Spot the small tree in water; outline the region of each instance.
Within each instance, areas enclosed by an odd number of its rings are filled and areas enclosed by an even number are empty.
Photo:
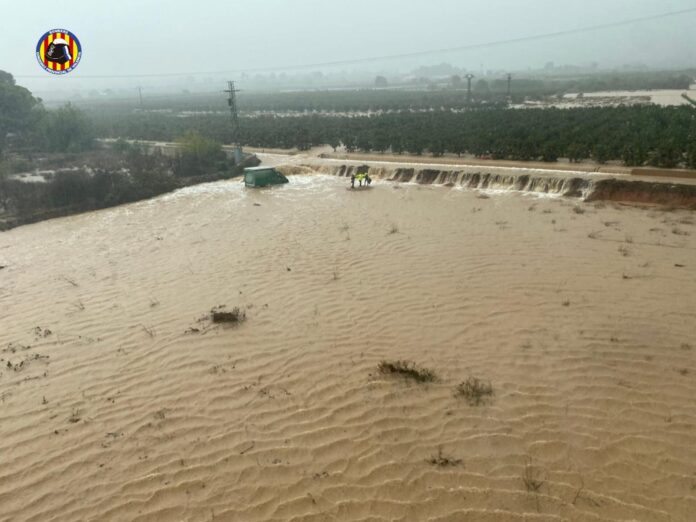
[[[220,143],[216,141],[205,137],[196,132],[190,131],[177,140],[179,147],[179,151],[175,160],[173,168],[174,174],[181,177],[195,177],[222,171],[227,170],[227,157]]]

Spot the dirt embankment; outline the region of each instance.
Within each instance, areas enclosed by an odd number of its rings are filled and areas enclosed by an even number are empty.
[[[675,207],[696,209],[696,185],[651,182],[634,180],[604,179],[595,183],[585,199],[589,201],[601,200],[659,205]]]

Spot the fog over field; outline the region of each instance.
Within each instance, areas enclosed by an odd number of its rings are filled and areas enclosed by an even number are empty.
[[[1,66],[33,91],[96,88],[154,83],[179,83],[194,87],[207,79],[233,74],[279,71],[288,67],[310,65],[305,71],[408,71],[420,65],[446,62],[472,71],[541,68],[546,64],[597,64],[606,68],[638,63],[650,67],[690,67],[696,63],[696,12],[693,0],[587,0],[583,2],[548,0],[474,2],[457,0],[410,1],[390,0],[294,0],[240,1],[206,0],[201,2],[124,0],[118,4],[77,0],[70,3],[70,10],[56,13],[55,2],[13,3],[4,21],[5,47]],[[84,55],[78,69],[57,82],[38,68],[33,53],[38,38],[48,29],[62,26],[74,32],[82,42]],[[570,34],[466,50],[461,47],[571,31]],[[363,62],[357,60],[456,48],[461,49],[393,59]],[[641,19],[635,23],[580,32],[574,30]],[[171,77],[103,78],[99,76],[175,75]],[[320,63],[358,61],[325,67]],[[672,16],[661,16],[673,12],[681,12]]]

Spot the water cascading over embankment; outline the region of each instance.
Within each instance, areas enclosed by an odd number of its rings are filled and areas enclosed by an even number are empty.
[[[538,172],[531,173],[525,170],[502,173],[475,169],[470,167],[464,170],[441,170],[429,168],[411,168],[362,165],[325,166],[311,166],[312,170],[328,174],[346,177],[359,173],[367,173],[373,178],[396,182],[453,186],[459,186],[474,190],[496,190],[555,195],[563,197],[578,198],[588,201],[606,200],[619,202],[653,204],[689,208],[696,208],[696,185],[665,182],[653,182],[638,180],[596,177],[574,173]]]

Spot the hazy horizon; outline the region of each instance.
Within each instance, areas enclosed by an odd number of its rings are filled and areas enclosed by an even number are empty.
[[[21,84],[35,91],[62,91],[142,84],[191,83],[241,71],[296,66],[410,53],[512,39],[577,29],[694,8],[694,0],[637,0],[633,2],[586,0],[580,9],[578,2],[492,0],[486,3],[438,0],[405,3],[394,0],[320,2],[316,0],[283,1],[279,0],[226,2],[219,0],[192,3],[179,1],[121,2],[118,7],[79,0],[56,16],[55,4],[43,1],[14,5],[5,32],[9,36],[10,52],[5,53],[0,68],[13,74]],[[409,71],[419,66],[444,62],[472,70],[541,68],[547,62],[579,64],[597,62],[603,69],[634,63],[663,68],[696,67],[696,10],[676,16],[651,20],[626,26],[477,49],[434,53],[420,56],[330,67],[307,67],[304,71]],[[75,33],[83,45],[83,58],[76,70],[60,78],[41,71],[33,52],[38,39],[47,29],[66,28]],[[136,75],[163,75],[141,78]]]

